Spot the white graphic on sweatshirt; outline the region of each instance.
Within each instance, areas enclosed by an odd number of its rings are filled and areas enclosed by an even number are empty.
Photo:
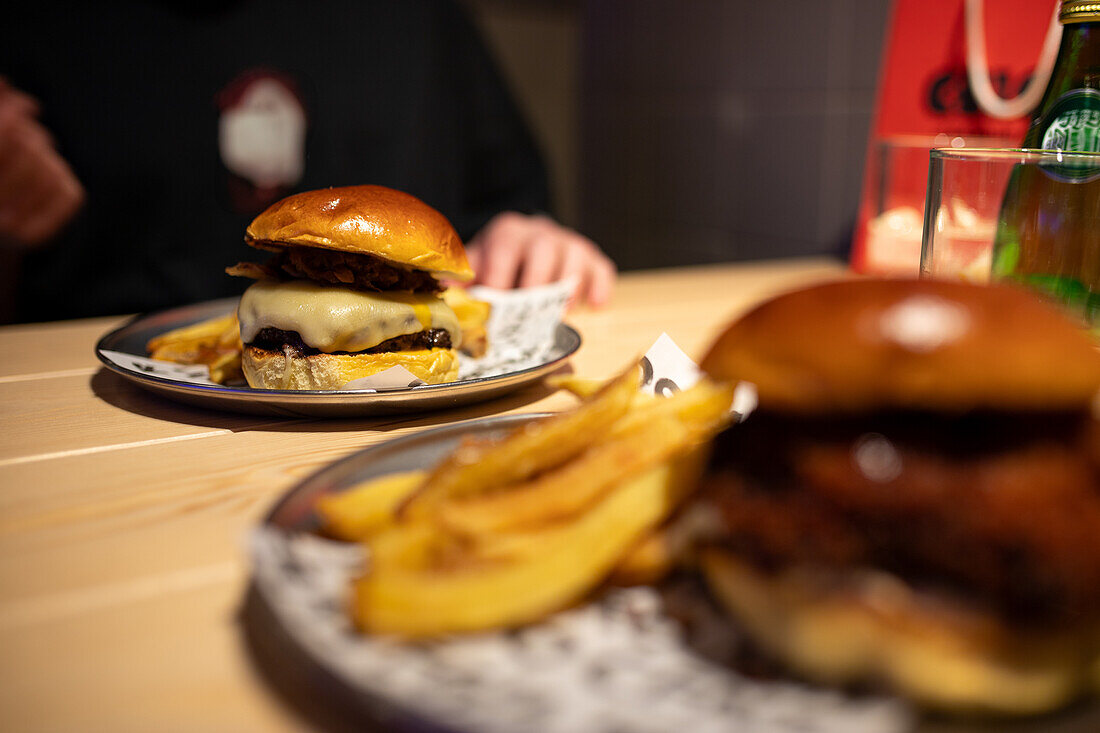
[[[223,110],[219,122],[219,148],[222,160],[228,169],[258,188],[291,187],[301,179],[304,167],[304,144],[306,128],[306,118],[302,106],[294,93],[283,83],[273,77],[259,77],[242,92],[238,103]]]

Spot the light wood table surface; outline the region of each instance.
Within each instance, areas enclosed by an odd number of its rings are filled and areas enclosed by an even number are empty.
[[[539,385],[489,403],[436,413],[342,420],[282,419],[203,411],[148,393],[100,367],[92,351],[99,336],[127,320],[120,317],[0,328],[0,592],[0,729],[10,731],[285,731],[342,725],[304,700],[293,700],[258,659],[240,620],[250,574],[244,548],[247,533],[286,490],[319,467],[365,446],[433,426],[498,414],[564,409],[574,400]],[[582,376],[609,377],[647,349],[663,330],[695,358],[730,318],[765,296],[806,282],[843,276],[843,265],[830,260],[796,260],[624,274],[611,307],[599,311],[581,310],[568,316],[585,341],[571,365]]]

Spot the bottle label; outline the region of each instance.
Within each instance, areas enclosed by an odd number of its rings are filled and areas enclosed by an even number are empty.
[[[1100,152],[1100,91],[1089,88],[1070,90],[1059,98],[1044,117],[1041,144],[1041,149],[1071,152]],[[1071,182],[1091,181],[1100,176],[1097,166],[1089,160],[1076,164],[1070,162],[1054,165],[1044,164],[1043,168],[1056,179]]]
[[[1100,92],[1094,89],[1087,88],[1073,90],[1063,95],[1048,112],[1042,140],[1042,149],[1073,151],[1078,152],[1100,152]]]

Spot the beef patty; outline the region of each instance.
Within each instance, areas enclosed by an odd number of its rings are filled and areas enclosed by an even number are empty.
[[[347,354],[351,353],[368,354],[436,348],[453,348],[449,332],[441,329],[429,329],[421,332],[394,337],[366,350],[355,352],[330,352],[340,354]],[[322,352],[305,344],[298,332],[266,327],[259,331],[255,339],[248,345],[266,350],[284,352],[289,348],[293,357],[311,356]]]

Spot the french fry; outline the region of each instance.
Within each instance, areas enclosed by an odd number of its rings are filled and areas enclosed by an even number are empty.
[[[678,393],[671,398],[660,398],[640,392],[636,393],[630,409],[614,429],[619,432],[627,432],[636,426],[662,414],[676,414],[706,423],[718,416],[724,417],[733,401],[733,386],[720,384],[707,380],[702,380],[683,392]],[[547,377],[547,382],[553,387],[567,391],[582,399],[588,399],[606,385],[605,381],[568,375]],[[716,396],[718,392],[729,395],[729,399],[718,400]],[[670,403],[669,399],[676,400]]]
[[[422,568],[410,562],[424,555],[387,552],[372,555],[370,572],[354,585],[354,621],[364,631],[407,638],[425,638],[460,632],[512,627],[538,619],[579,599],[604,579],[625,552],[669,515],[694,483],[702,463],[697,450],[684,459],[662,464],[639,476],[621,483],[593,508],[566,524],[529,535],[506,535],[502,537],[517,554],[523,548],[534,548],[511,561],[491,559],[491,546],[479,557],[473,554],[467,566],[453,564],[448,568]]]
[[[671,541],[663,528],[659,528],[644,537],[625,553],[609,579],[613,585],[626,586],[653,584],[665,577],[671,570],[675,562],[674,552]]]
[[[707,380],[665,399],[639,394],[640,371],[634,367],[587,396],[577,409],[521,428],[500,441],[467,441],[430,471],[397,474],[321,501],[317,510],[331,536],[366,541],[369,551],[368,573],[353,584],[352,617],[363,631],[411,639],[518,626],[568,606],[608,579],[624,585],[656,581],[672,568],[676,553],[673,531],[664,523],[694,486],[709,452],[709,439],[727,424],[733,389]],[[579,393],[591,389],[592,382],[564,382]]]
[[[241,377],[241,343],[236,312],[227,314],[166,332],[150,340],[146,347],[150,358],[184,364],[204,364],[208,366],[212,381],[223,383]]]
[[[450,531],[467,536],[521,529],[560,521],[578,513],[596,501],[617,484],[687,448],[693,441],[692,432],[682,423],[669,416],[640,425],[633,431],[596,445],[574,460],[529,482],[496,492],[442,503],[437,510],[438,519]]]
[[[449,539],[428,522],[416,521],[392,525],[373,536],[367,542],[370,549],[370,571],[372,575],[378,572],[379,567],[396,567],[403,568],[407,571],[420,571],[439,564],[441,550]]]
[[[199,357],[199,363],[207,363],[210,373],[211,380],[219,384],[223,384],[243,376],[241,360],[241,353],[237,351],[218,353],[211,356],[208,362],[204,361],[204,357]]]
[[[549,386],[567,391],[582,399],[587,399],[595,394],[605,385],[607,381],[580,377],[573,375],[557,375],[548,377],[546,381]]]
[[[455,537],[459,541],[467,557],[485,561],[513,560],[537,556],[553,550],[549,543],[564,528],[579,521],[625,484],[659,470],[670,471],[674,481],[684,483],[684,494],[692,488],[692,482],[700,475],[710,453],[710,445],[699,444],[666,461],[656,464],[637,476],[620,482],[610,491],[585,512],[562,521],[540,525],[533,528],[489,532],[478,535]],[[624,560],[647,536],[660,532],[666,534],[667,525],[663,523],[623,551]],[[673,539],[669,536],[668,550],[673,551]]]
[[[225,315],[168,331],[149,340],[147,344],[147,351],[155,358],[157,353],[177,355],[193,353],[203,346],[210,348],[234,344],[239,338],[239,330],[236,313],[232,312]],[[226,339],[227,334],[231,337]]]
[[[637,390],[641,371],[633,366],[590,400],[575,410],[540,421],[529,423],[501,441],[473,441],[462,444],[446,459],[437,465],[423,485],[398,512],[404,516],[416,516],[445,500],[492,491],[524,480],[541,472],[558,466],[577,455],[602,438],[611,427],[626,413]]]
[[[323,496],[317,501],[315,509],[321,520],[325,533],[335,538],[347,541],[360,541],[393,524],[397,508],[404,499],[423,482],[428,472],[420,470],[390,474],[364,482],[344,492]]]
[[[664,398],[641,394],[636,395],[634,402],[622,419],[615,423],[611,432],[612,436],[627,434],[652,421],[673,417],[693,429],[699,437],[709,437],[725,427],[729,419],[729,409],[733,401],[734,386],[703,379],[689,388],[670,397]]]
[[[450,287],[443,291],[441,298],[455,313],[461,333],[461,350],[474,357],[484,356],[488,348],[487,332],[486,327],[491,311],[491,304],[472,298],[464,288]]]

